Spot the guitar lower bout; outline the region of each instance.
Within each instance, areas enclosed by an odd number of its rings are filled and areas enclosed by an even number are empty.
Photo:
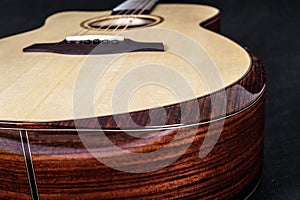
[[[259,184],[263,160],[264,116],[266,77],[264,68],[260,60],[239,45],[219,34],[220,26],[219,10],[207,6],[179,4],[159,4],[154,8],[156,1],[147,0],[143,1],[145,5],[140,4],[133,6],[136,1],[130,0],[112,11],[94,12],[72,12],[60,13],[50,17],[40,29],[0,40],[0,48],[5,50],[0,55],[0,145],[0,199],[163,199],[246,199]],[[110,108],[112,96],[119,83],[130,72],[136,72],[135,80],[142,81],[160,75],[165,83],[175,86],[179,81],[166,72],[157,70],[152,74],[143,72],[147,69],[158,69],[156,64],[138,71],[135,66],[144,66],[150,63],[160,63],[179,74],[195,93],[191,96],[184,96],[183,100],[176,99],[168,87],[162,87],[158,84],[149,85],[145,84],[134,91],[130,99],[117,98],[117,105],[128,102],[128,110],[114,110]],[[95,90],[98,97],[95,101],[95,109],[90,113],[74,116],[75,88],[80,72],[84,80],[90,81],[100,70],[98,65],[111,55],[119,56],[104,72]],[[168,42],[171,35],[149,38],[151,28],[159,30],[168,30],[189,39],[190,44],[195,44],[202,51],[193,51],[192,45],[185,45],[182,38]],[[215,82],[210,73],[204,78],[195,72],[216,68],[223,85],[210,90],[206,88],[206,79]],[[190,58],[200,58],[195,66],[171,51],[170,47],[181,47],[182,53]],[[88,83],[88,87],[80,88],[77,91],[89,91],[91,87]],[[225,111],[218,115],[214,115],[215,109]],[[129,34],[139,30],[144,30],[143,34]],[[131,82],[127,81],[124,88],[129,88]],[[121,45],[126,47],[128,51],[121,51]],[[84,64],[88,67],[86,71],[81,71]],[[139,52],[128,50],[132,46]],[[96,69],[96,73],[91,73],[90,69]],[[160,99],[158,103],[151,103],[156,99]],[[98,46],[98,52],[91,53]],[[158,42],[158,37],[166,39]],[[83,100],[85,95],[78,95]],[[83,110],[90,110],[83,106]]]

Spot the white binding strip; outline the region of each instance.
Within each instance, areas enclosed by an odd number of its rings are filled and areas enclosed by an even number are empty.
[[[34,200],[39,200],[39,194],[36,179],[35,173],[33,165],[32,155],[29,141],[28,132],[23,130],[21,130],[20,132],[19,130],[21,142],[24,158],[27,172],[29,184],[30,186],[32,198]],[[29,159],[31,163],[31,169],[29,169],[29,165],[27,161],[27,157],[25,149],[25,144],[23,138],[22,132],[25,132],[27,142],[26,142],[29,154]],[[29,170],[32,170],[33,174],[34,183],[31,183],[31,180]],[[35,196],[33,193],[33,187],[35,187],[36,195],[37,195],[35,199],[34,195]]]
[[[188,124],[175,124],[168,126],[156,126],[146,127],[142,129],[136,129],[138,130],[132,129],[122,129],[122,131],[131,131],[135,132],[140,131],[147,131],[166,130],[170,130],[174,128],[187,128],[195,126],[198,126],[211,123],[217,122],[232,117],[245,111],[255,105],[262,97],[265,91],[265,86],[263,86],[262,91],[256,98],[253,102],[244,108],[234,113],[215,119],[208,121],[196,123]],[[33,128],[29,130],[40,131],[85,131],[90,132],[105,131],[114,132],[118,132],[121,130],[113,129],[102,129],[97,128],[93,129],[87,128],[63,129],[45,129]],[[16,130],[18,131],[27,130],[29,129],[21,128],[1,128],[0,126],[0,130]]]
[[[105,35],[84,35],[80,36],[67,36],[66,39],[68,41],[81,41],[92,40],[96,40],[105,41],[103,40],[113,41],[117,40],[118,41],[124,41],[124,37],[122,36]]]

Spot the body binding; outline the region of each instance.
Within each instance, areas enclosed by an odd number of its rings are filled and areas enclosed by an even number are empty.
[[[251,66],[246,74],[237,81],[225,88],[227,103],[226,115],[221,118],[211,118],[211,98],[223,98],[219,91],[177,104],[168,105],[164,107],[168,116],[165,127],[155,127],[138,130],[152,136],[151,140],[135,138],[124,133],[119,126],[125,127],[128,132],[135,131],[131,128],[126,114],[118,114],[119,123],[114,122],[114,116],[110,115],[92,118],[43,122],[19,121],[0,121],[0,179],[2,183],[0,187],[0,199],[31,199],[37,196],[41,199],[165,199],[244,199],[252,192],[259,182],[262,164],[263,143],[264,135],[264,111],[266,76],[262,63],[252,53],[248,52],[251,59]],[[76,129],[80,128],[88,134],[96,134],[98,128],[116,145],[124,149],[138,153],[146,153],[161,149],[170,142],[179,131],[183,133],[175,145],[184,145],[185,139],[191,136],[195,136],[191,145],[183,155],[169,166],[156,171],[145,173],[126,173],[111,168],[100,162],[90,154],[80,139]],[[154,108],[130,113],[132,120],[141,126],[146,126],[151,123],[150,112],[154,118],[159,111]],[[203,144],[205,137],[211,137],[220,130],[221,126],[221,135],[211,152],[205,158],[199,158],[199,150]],[[213,32],[220,32],[220,18],[219,14],[200,24]],[[185,124],[172,127],[171,126],[178,123],[178,116],[180,116],[180,107],[191,114],[184,120]],[[192,109],[193,104],[198,104],[202,112],[200,118],[196,119]],[[153,165],[157,161],[149,158],[143,165]],[[171,155],[165,155],[162,159],[170,159]],[[32,169],[28,169],[28,162],[32,162]],[[28,154],[26,158],[26,148],[29,148]],[[132,163],[124,162],[124,166]]]

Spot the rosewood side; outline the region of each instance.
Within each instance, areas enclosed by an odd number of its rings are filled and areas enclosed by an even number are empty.
[[[37,196],[41,199],[130,199],[217,199],[227,199],[231,198],[244,199],[253,191],[259,182],[262,164],[264,129],[265,73],[261,62],[251,54],[252,65],[246,75],[226,89],[227,107],[225,121],[210,118],[212,97],[222,98],[219,92],[178,104],[165,106],[168,114],[167,125],[176,124],[180,106],[192,114],[184,120],[188,126],[180,126],[169,129],[139,130],[153,136],[149,139],[139,139],[126,135],[119,127],[112,116],[74,120],[47,122],[12,122],[4,121],[0,122],[0,160],[1,166],[0,179],[2,183],[0,187],[0,199],[30,199]],[[96,159],[87,151],[76,130],[78,126],[82,129],[86,129],[86,134],[98,134],[94,131],[90,132],[89,130],[102,128],[107,137],[116,145],[124,149],[137,153],[147,153],[163,148],[173,140],[175,135],[179,132],[183,133],[174,145],[179,147],[184,144],[187,139],[194,137],[192,143],[182,156],[170,165],[154,172],[142,173],[131,173],[123,172],[110,168]],[[211,137],[221,130],[221,135],[213,149],[205,158],[199,158],[199,151],[202,146],[205,137]],[[132,120],[144,127],[150,124],[149,109],[137,112],[130,113]],[[201,24],[214,31],[219,31],[219,15],[212,20]],[[170,159],[175,155],[167,154],[163,157],[145,160],[143,165],[152,165],[160,159]],[[196,119],[191,106],[197,103],[202,112],[201,117]],[[118,115],[122,127],[126,127],[128,120],[126,115]],[[28,169],[25,158],[31,159],[33,169]],[[135,161],[125,161],[124,165],[133,165]],[[26,148],[30,147],[30,155],[26,155]],[[108,156],[110,151],[103,149]],[[28,136],[28,141],[21,140]],[[207,147],[214,146],[210,142]],[[154,108],[152,113],[156,113]]]

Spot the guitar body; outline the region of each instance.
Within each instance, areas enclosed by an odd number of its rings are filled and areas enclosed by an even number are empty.
[[[220,18],[218,10],[207,6],[176,4],[160,4],[147,16],[153,24],[129,29],[101,29],[90,25],[99,19],[108,19],[112,12],[67,12],[55,14],[47,19],[44,26],[36,30],[0,40],[0,47],[6,51],[0,51],[0,179],[2,183],[0,190],[0,199],[227,199],[232,198],[243,199],[250,195],[259,182],[262,164],[264,125],[265,73],[261,62],[249,52],[228,39],[218,34],[220,27]],[[59,53],[47,52],[26,52],[33,44],[59,42],[76,33],[84,34],[88,31],[88,35],[107,34],[122,35],[133,40],[141,42],[163,42],[165,51],[145,51],[100,55],[92,52],[76,54],[70,47]],[[94,104],[92,108],[84,100],[89,94],[86,86],[90,86]],[[121,91],[133,87],[129,100]],[[108,62],[110,66],[94,77],[98,69]],[[141,87],[135,88],[131,80],[141,83]],[[138,79],[125,79],[139,72]],[[93,80],[93,81],[81,84],[80,80]],[[150,84],[152,78],[160,83]],[[162,83],[171,84],[162,88]],[[176,79],[178,73],[182,79]]]

